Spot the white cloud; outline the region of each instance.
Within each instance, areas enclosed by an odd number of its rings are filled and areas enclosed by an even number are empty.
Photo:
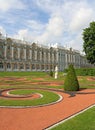
[[[27,23],[28,23],[28,27],[32,29],[32,30],[39,31],[43,30],[45,27],[46,26],[38,21],[32,20],[28,20]]]
[[[75,38],[70,40],[68,46],[73,48],[82,52],[83,50],[83,45],[82,44],[83,42],[81,36],[82,38],[82,34],[80,33],[78,33]]]
[[[46,30],[54,36],[62,36],[64,27],[64,22],[62,17],[60,16],[53,16],[55,17],[51,17],[49,20],[49,23],[47,25],[47,29]]]
[[[90,8],[80,8],[74,15],[72,18],[72,20],[70,24],[70,27],[71,31],[76,31],[81,30],[89,24],[89,21],[90,23],[93,19],[93,14],[94,16],[93,12],[94,13],[92,9]]]
[[[1,26],[0,27],[0,32],[2,35],[6,35],[6,33],[5,29]]]
[[[58,9],[61,4],[61,2],[56,0],[35,0],[36,5],[41,9],[47,12],[53,12],[57,10],[58,10]]]
[[[34,0],[34,2],[36,6],[35,8],[44,12],[47,14],[48,14],[48,22],[44,23],[43,21],[38,20],[34,20],[32,16],[29,20],[28,18],[26,24],[26,29],[20,29],[18,32],[17,37],[21,39],[24,38],[27,40],[31,40],[32,42],[37,41],[39,41],[39,43],[47,44],[48,43],[61,43],[64,45],[68,44],[71,48],[71,46],[76,49],[82,50],[82,42],[83,44],[82,37],[82,29],[88,26],[89,22],[93,21],[95,18],[94,7],[87,2],[87,0],[78,0],[80,1],[70,0]],[[44,18],[40,20],[42,20],[45,18],[43,17]],[[18,0],[14,0],[16,1]]]
[[[21,39],[24,38],[30,40],[32,40],[32,42],[37,41],[38,41],[42,44],[44,44],[52,42],[56,42],[57,38],[59,42],[60,37],[63,37],[64,23],[64,22],[61,16],[57,15],[52,15],[48,22],[48,23],[43,25],[43,24],[38,21],[38,22],[34,20],[31,20],[27,21],[29,29],[30,30],[26,29],[23,29],[19,30],[17,36],[15,36]]]
[[[62,18],[59,16],[54,16],[50,18],[49,21],[46,26],[45,30],[42,35],[41,35],[37,38],[39,42],[40,41],[43,43],[48,43],[55,42],[56,41],[57,43],[57,39],[61,39],[59,38],[63,36],[64,24],[64,22]]]
[[[18,39],[25,40],[27,38],[28,40],[29,33],[27,29],[22,29],[17,32],[19,33],[13,36],[13,37]]]
[[[21,9],[25,8],[25,5],[19,0],[0,0],[0,10],[4,12],[5,12],[11,9]]]

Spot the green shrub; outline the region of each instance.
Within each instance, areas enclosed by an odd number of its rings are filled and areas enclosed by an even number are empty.
[[[67,67],[66,70],[65,68],[63,72],[65,73],[69,72],[68,71]]]
[[[78,68],[80,69],[75,69],[77,75],[80,76],[95,76],[95,68]]]
[[[50,76],[53,77],[53,71],[50,71]]]
[[[79,85],[75,71],[73,65],[69,65],[68,72],[65,79],[64,84],[64,90],[67,91],[78,91],[79,89]]]

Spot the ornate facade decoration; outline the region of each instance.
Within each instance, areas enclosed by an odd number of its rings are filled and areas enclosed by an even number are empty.
[[[15,44],[14,46],[14,50],[13,54],[14,52],[13,56],[14,54],[14,59],[17,60],[18,58],[18,48]]]
[[[62,71],[69,66],[68,65],[72,63],[76,68],[85,67],[93,67],[93,65],[89,64],[84,56],[79,53],[79,51],[73,50],[71,47],[69,50],[63,47],[57,46],[55,48],[53,47],[42,46],[34,43],[30,44],[16,39],[7,38],[7,40],[4,36],[3,38],[0,34],[0,71],[52,71],[50,70],[54,71],[56,66],[58,66],[58,70],[61,71]]]
[[[0,47],[0,59],[4,59],[4,46],[1,42]]]

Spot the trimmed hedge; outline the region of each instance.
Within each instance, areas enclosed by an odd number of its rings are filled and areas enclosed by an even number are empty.
[[[95,68],[77,68],[79,69],[75,69],[76,75],[81,76],[95,76]],[[65,69],[64,72],[67,73],[68,71],[68,69]]]
[[[67,91],[78,91],[79,89],[79,85],[75,71],[73,65],[69,65],[68,73],[67,73],[64,83],[64,90]]]
[[[81,69],[77,69],[75,70],[77,75],[82,76],[95,76],[95,68],[79,68]]]
[[[49,75],[52,77],[53,77],[53,71],[50,71]]]

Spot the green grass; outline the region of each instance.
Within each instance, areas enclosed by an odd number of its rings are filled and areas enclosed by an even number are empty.
[[[8,93],[10,94],[19,95],[29,95],[33,93],[33,90],[27,89],[19,89],[17,90],[12,90]]]
[[[58,77],[58,79],[54,79],[54,77],[49,76],[49,74],[45,72],[0,72],[0,89],[13,88],[23,88],[23,90],[21,93],[19,89],[11,92],[15,94],[17,94],[15,93],[23,95],[24,94],[39,93],[43,94],[44,96],[44,98],[37,99],[33,100],[12,100],[0,98],[0,105],[3,106],[22,106],[35,106],[49,103],[54,102],[59,99],[59,96],[52,92],[40,90],[24,90],[24,88],[34,88],[38,87],[49,88],[54,88],[59,89],[59,88],[63,89],[64,85],[54,86],[44,85],[40,83],[43,82],[59,82],[64,83],[64,79],[65,77],[62,72],[59,72]],[[56,128],[53,129],[56,130],[95,130],[95,111],[95,107],[82,114],[64,123]],[[93,81],[87,80],[88,76],[80,76],[79,82],[80,86],[80,88],[95,88],[95,81]],[[25,79],[21,81],[15,80],[6,80],[6,77],[10,78],[14,77],[21,78],[25,78]],[[32,83],[39,83],[36,85],[29,84]],[[42,80],[38,80],[35,78],[42,78]],[[29,80],[30,83],[24,82]],[[95,79],[95,76],[91,76],[94,77]],[[59,109],[60,111],[60,108]]]
[[[54,79],[54,77],[48,76],[50,75],[46,72],[0,72],[0,89],[10,88],[14,87],[15,89],[16,87],[19,88],[21,86],[25,88],[26,87],[42,87],[49,88],[47,87],[52,88],[64,88],[64,82],[65,76],[64,77],[62,72],[59,72],[58,77],[58,79]],[[80,88],[95,88],[95,81],[88,81],[87,78],[89,76],[80,76],[82,80],[79,80]],[[56,86],[52,86],[46,85],[41,84],[41,82],[59,82],[63,83],[63,85]],[[16,80],[15,78],[26,78],[21,81]],[[30,84],[33,82],[34,83],[38,83],[38,85],[34,85]],[[5,79],[8,78],[14,78],[10,80]],[[37,80],[37,78],[42,78],[41,80]],[[26,82],[28,81],[31,83]],[[93,75],[92,77],[94,77]]]
[[[0,77],[11,76],[15,76],[19,77],[26,76],[33,76],[38,77],[39,76],[43,76],[47,74],[46,72],[0,72]]]
[[[79,76],[83,79],[81,80],[79,80],[80,87],[83,88],[95,88],[95,80],[93,81],[87,80],[87,79],[89,76]],[[92,77],[95,77],[95,76],[90,76],[90,77],[94,78]]]
[[[62,124],[61,124],[56,127],[51,129],[52,130],[95,130],[95,107],[92,108],[77,116],[67,121]]]
[[[43,95],[43,98],[35,99],[31,100],[25,99],[27,100],[20,100],[22,99],[17,100],[3,99],[1,97],[0,102],[0,106],[35,106],[51,103],[57,101],[59,99],[59,95],[56,94],[56,93],[48,91],[42,90],[34,90],[31,89],[27,90],[15,90],[10,93],[15,94],[28,94],[35,93],[39,93]]]
[[[59,72],[58,77],[58,79],[54,79],[54,77],[49,76],[49,74],[45,72],[0,72],[0,89],[15,88],[23,88],[23,91],[19,90],[12,91],[11,93],[25,95],[23,94],[40,93],[45,96],[44,97],[44,98],[37,99],[33,100],[12,100],[0,98],[0,106],[36,106],[53,102],[57,101],[59,98],[60,97],[56,94],[52,92],[41,90],[24,90],[24,88],[34,88],[38,87],[49,88],[54,88],[59,89],[59,88],[63,89],[64,85],[54,86],[44,85],[40,83],[43,82],[59,82],[64,83],[64,79],[65,77],[62,72]],[[56,130],[95,130],[95,107],[91,108],[93,109],[89,109],[89,110],[66,122],[62,124],[55,128],[53,129]],[[80,86],[80,88],[95,88],[95,81],[93,81],[87,80],[88,76],[80,76],[79,82]],[[6,80],[6,77],[10,78],[14,77],[21,78],[25,78],[25,79],[21,81],[17,80]],[[29,84],[32,83],[39,83],[36,85]],[[38,80],[35,78],[42,78],[42,80]],[[29,80],[30,83],[24,82]],[[95,79],[95,76],[91,76],[94,77]],[[60,108],[59,109],[60,111]]]

